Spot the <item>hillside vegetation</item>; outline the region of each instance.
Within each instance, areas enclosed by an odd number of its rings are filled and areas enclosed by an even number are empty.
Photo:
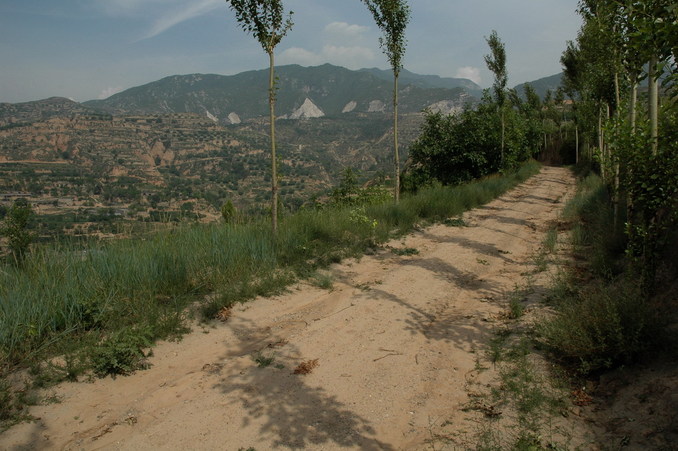
[[[352,194],[338,195],[335,206],[322,209],[301,211],[282,220],[278,236],[273,237],[264,221],[240,224],[185,225],[138,239],[80,246],[48,246],[35,249],[19,266],[7,264],[0,273],[0,367],[5,375],[18,365],[32,365],[36,374],[56,380],[76,379],[90,367],[96,374],[126,374],[144,365],[144,349],[156,339],[175,336],[183,331],[187,320],[195,314],[209,320],[235,302],[243,302],[256,296],[277,293],[298,278],[314,277],[315,271],[341,259],[368,251],[391,237],[410,231],[415,225],[457,216],[466,210],[487,202],[536,172],[539,165],[532,162],[513,174],[497,176],[459,187],[440,187],[424,189],[415,195],[403,198],[398,205],[387,203],[361,203]],[[20,401],[10,395],[3,414],[15,418],[11,407]],[[40,363],[54,354],[64,355],[62,363]]]

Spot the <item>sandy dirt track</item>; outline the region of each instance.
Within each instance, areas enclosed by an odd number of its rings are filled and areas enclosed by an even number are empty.
[[[179,343],[160,343],[154,350],[150,369],[130,376],[63,385],[56,389],[62,403],[35,407],[30,412],[41,420],[15,427],[0,436],[0,449],[207,449],[211,450],[266,449],[348,449],[377,450],[428,449],[432,431],[443,423],[453,426],[462,448],[466,437],[473,434],[478,413],[461,410],[468,402],[469,377],[492,335],[493,327],[507,307],[507,296],[534,266],[533,259],[547,230],[574,189],[574,178],[566,168],[543,167],[542,172],[490,204],[463,215],[468,227],[432,226],[387,244],[392,248],[415,248],[418,255],[398,256],[387,247],[375,255],[347,261],[330,269],[335,286],[329,291],[303,284],[291,288],[289,293],[235,307],[229,321],[204,328],[198,326]],[[317,359],[317,365],[309,375],[292,374],[298,364]],[[258,353],[276,359],[269,367],[259,367],[253,358]]]

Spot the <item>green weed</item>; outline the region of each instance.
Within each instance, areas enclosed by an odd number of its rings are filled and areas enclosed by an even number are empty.
[[[259,352],[252,357],[255,363],[256,363],[258,367],[263,368],[270,366],[275,360],[275,355],[265,356],[263,353]]]
[[[504,433],[491,432],[491,423],[482,428],[478,436],[478,449],[508,449],[521,450],[544,449],[543,434],[549,430],[550,418],[565,409],[565,392],[558,388],[556,382],[536,368],[532,361],[532,350],[529,340],[523,334],[512,341],[508,340],[512,333],[507,329],[501,329],[491,341],[488,353],[489,358],[498,365],[501,382],[500,387],[493,387],[489,396],[493,406],[502,405],[506,416],[512,412],[510,425]]]
[[[81,351],[79,354],[65,354],[62,359],[62,362],[57,362],[53,360],[43,362],[37,361],[32,364],[29,371],[32,377],[32,385],[36,388],[46,388],[65,381],[73,382],[77,381],[79,377],[85,373],[88,368],[88,363],[85,357]]]
[[[509,313],[508,315],[509,319],[518,319],[522,317],[524,313],[525,309],[522,298],[519,296],[511,296],[509,303]]]
[[[409,247],[404,247],[406,248],[392,248],[391,251],[393,254],[401,256],[408,256],[417,255],[420,253],[417,249]]]
[[[25,406],[29,404],[24,397],[26,391],[18,391],[13,388],[9,381],[0,378],[0,433],[12,426],[21,422],[33,419],[25,410]]]
[[[330,290],[333,288],[333,279],[330,274],[320,273],[316,273],[309,279],[311,284],[319,288]]]
[[[551,253],[551,254],[555,252],[557,241],[557,229],[549,229],[543,243],[543,246],[546,252]]]
[[[557,231],[554,229],[550,229],[547,233],[542,243],[541,248],[534,258],[534,263],[536,267],[536,272],[543,272],[547,269],[549,264],[552,261],[549,255],[554,253],[556,248],[557,242]]]
[[[91,351],[91,360],[93,369],[96,375],[102,377],[108,375],[126,375],[148,366],[145,360],[147,356],[143,350],[152,345],[152,333],[148,327],[142,328],[135,328],[127,327],[115,332],[109,337],[105,339]]]
[[[466,227],[467,225],[463,219],[461,218],[448,218],[443,221],[443,224],[449,227]]]
[[[504,353],[507,340],[511,334],[511,329],[505,328],[500,330],[496,331],[489,343],[488,356],[489,360],[494,364],[495,364],[502,360]]]

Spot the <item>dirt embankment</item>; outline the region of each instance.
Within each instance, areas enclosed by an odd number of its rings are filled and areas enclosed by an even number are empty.
[[[287,294],[269,299],[259,299],[235,308],[229,320],[204,329],[197,327],[179,343],[163,343],[155,347],[150,369],[125,377],[59,386],[56,393],[61,403],[32,408],[38,422],[17,426],[0,436],[0,448],[35,449],[248,449],[342,449],[385,450],[430,448],[434,432],[444,426],[455,431],[446,446],[467,447],[484,415],[464,408],[469,402],[469,381],[508,305],[508,295],[533,269],[535,256],[547,230],[574,189],[574,180],[568,169],[544,167],[541,173],[497,200],[464,215],[465,227],[435,225],[389,243],[390,248],[405,249],[400,256],[387,247],[375,255],[345,262],[332,268],[333,289],[327,290],[300,284]],[[318,359],[310,374],[293,374],[299,364]],[[263,358],[274,358],[267,367]]]

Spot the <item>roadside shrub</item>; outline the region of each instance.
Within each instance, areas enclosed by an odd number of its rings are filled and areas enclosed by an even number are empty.
[[[575,247],[575,252],[580,254],[588,260],[590,272],[599,277],[610,278],[622,273],[623,268],[623,259],[626,240],[623,229],[624,216],[620,218],[615,229],[614,222],[614,209],[611,203],[610,195],[601,178],[596,175],[589,175],[579,182],[577,194],[565,205],[562,215],[563,219],[573,225],[572,243]]]
[[[145,359],[147,355],[144,353],[144,349],[151,346],[153,334],[149,326],[136,328],[132,327],[126,327],[115,332],[109,337],[104,340],[92,350],[91,356],[92,366],[94,371],[97,376],[102,377],[109,375],[126,375],[135,371],[146,367]]]
[[[32,417],[25,412],[24,407],[26,403],[22,392],[15,390],[10,382],[4,379],[0,379],[0,433],[6,430],[10,427],[20,422],[30,420]]]
[[[0,379],[0,422],[5,422],[10,419],[15,415],[14,402],[14,398],[10,383],[8,381]]]
[[[34,214],[30,204],[24,199],[17,199],[9,209],[4,219],[4,223],[0,227],[0,234],[8,238],[8,246],[14,259],[15,263],[20,264],[24,259],[31,243],[33,239],[33,235],[29,230],[30,222]]]
[[[560,277],[552,289],[549,298],[556,311],[554,316],[537,325],[538,342],[545,346],[555,357],[583,374],[609,369],[621,364],[628,364],[660,343],[665,324],[665,304],[648,297],[642,288],[641,277],[624,257],[625,239],[621,217],[615,229],[613,208],[610,195],[601,178],[595,175],[589,175],[579,181],[577,193],[564,208],[562,219],[572,224],[572,242],[575,254],[580,257],[580,267]]]
[[[650,348],[662,327],[659,312],[649,307],[643,296],[637,283],[622,278],[610,284],[596,283],[587,287],[572,297],[561,300],[557,308],[556,316],[537,325],[538,341],[553,353],[557,358],[574,367],[583,374],[611,368],[616,365],[630,362]]]
[[[236,221],[238,214],[236,207],[233,204],[231,200],[228,200],[221,208],[222,217],[225,223],[228,224]]]

